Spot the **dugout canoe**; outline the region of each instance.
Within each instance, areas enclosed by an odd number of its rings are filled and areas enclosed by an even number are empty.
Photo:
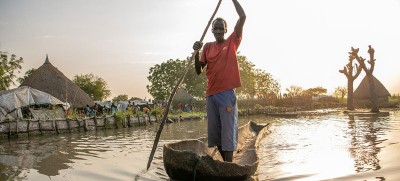
[[[234,153],[233,162],[224,162],[217,149],[218,148],[209,148],[206,142],[201,140],[205,140],[207,139],[187,140],[166,144],[163,146],[163,160],[165,170],[170,178],[176,180],[244,180],[248,179],[256,173],[259,162],[259,159],[257,154],[259,143],[269,130],[270,124],[262,125],[250,121],[245,125],[240,127],[238,131],[238,148]]]

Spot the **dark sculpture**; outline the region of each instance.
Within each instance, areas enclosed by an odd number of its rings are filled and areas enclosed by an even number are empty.
[[[347,108],[349,110],[354,110],[354,101],[353,94],[354,90],[353,85],[354,80],[359,76],[362,70],[362,67],[357,64],[355,64],[356,72],[354,76],[353,74],[353,70],[354,66],[353,65],[353,61],[355,58],[352,54],[352,52],[349,52],[349,63],[341,70],[339,70],[339,72],[344,74],[347,78],[348,80],[347,85],[348,89]]]
[[[373,74],[374,69],[375,65],[375,61],[374,56],[375,50],[369,44],[368,48],[369,46],[368,52],[370,56],[370,60],[367,62],[370,64],[370,68],[368,69],[365,64],[365,60],[363,57],[359,56],[358,57],[358,53],[359,49],[355,49],[352,47],[351,49],[353,50],[349,53],[352,57],[353,55],[360,65],[360,66],[365,72],[368,80],[370,92],[371,110],[371,112],[379,112],[378,99],[374,83],[374,78],[372,74]]]

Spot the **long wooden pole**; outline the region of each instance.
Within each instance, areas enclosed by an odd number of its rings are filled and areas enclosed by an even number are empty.
[[[147,165],[147,170],[148,170],[150,166],[156,150],[163,127],[167,119],[171,103],[179,87],[187,73],[194,60],[195,57],[199,50],[195,50],[191,57],[191,58],[186,67],[186,68],[179,79],[171,93],[169,97],[169,102],[168,100],[167,106],[164,112],[163,118],[160,124],[160,126],[157,132],[155,139],[149,158]],[[208,30],[210,25],[216,14],[222,1],[223,0],[219,0],[219,1],[216,8],[209,21],[204,31],[200,40],[200,42],[202,42]]]

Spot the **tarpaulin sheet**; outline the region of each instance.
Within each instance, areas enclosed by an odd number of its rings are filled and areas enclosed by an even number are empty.
[[[0,92],[0,122],[4,121],[5,118],[10,116],[14,118],[18,115],[18,109],[25,106],[34,105],[48,104],[55,105],[66,105],[63,102],[47,93],[31,88],[26,86],[22,86],[17,88]]]

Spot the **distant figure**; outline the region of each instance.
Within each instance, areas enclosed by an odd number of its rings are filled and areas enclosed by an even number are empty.
[[[140,110],[140,106],[138,104],[135,108],[135,113],[138,113]]]
[[[103,115],[103,108],[104,110],[103,106],[102,106],[98,104],[97,105],[97,113],[95,114],[102,115]]]
[[[190,110],[189,105],[187,104],[185,104],[183,110],[183,112],[189,112]]]
[[[111,106],[111,112],[113,116],[115,114],[117,110],[117,107],[113,102]]]
[[[144,104],[143,111],[143,112],[147,114],[148,113],[149,113],[151,109],[149,105],[147,103],[145,106]]]
[[[180,101],[178,105],[178,110],[181,111],[183,111],[183,105]]]
[[[136,109],[135,103],[133,102],[131,102],[131,106],[130,106],[132,110],[132,113],[135,114],[136,112],[135,108]]]
[[[90,108],[88,104],[85,109],[85,113],[87,117],[92,117],[93,116],[93,112],[91,108]]]
[[[143,107],[143,111],[145,114],[149,113],[150,109],[147,107]]]
[[[99,107],[99,106],[96,102],[93,107],[94,116],[95,115],[97,115]]]

